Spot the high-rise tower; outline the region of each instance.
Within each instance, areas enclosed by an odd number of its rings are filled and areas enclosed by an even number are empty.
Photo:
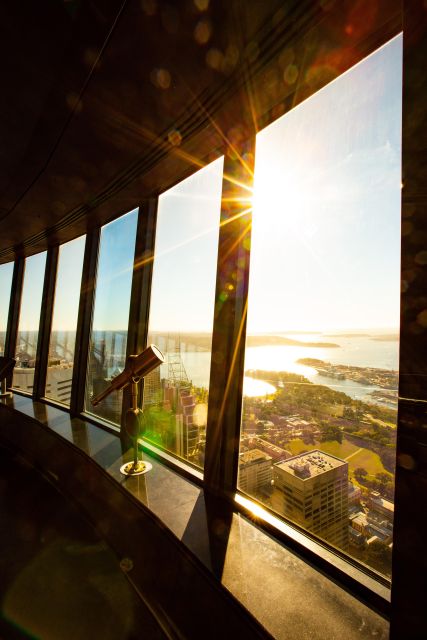
[[[290,458],[273,466],[274,491],[272,497],[272,506],[276,511],[340,549],[347,549],[348,543],[348,463],[336,457],[318,450],[313,451]]]

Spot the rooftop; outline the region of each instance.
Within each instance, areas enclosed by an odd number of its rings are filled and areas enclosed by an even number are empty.
[[[374,492],[371,497],[371,502],[373,506],[380,506],[384,509],[394,513],[394,503],[381,497],[380,493]]]
[[[345,461],[331,455],[325,453],[319,450],[312,451],[298,455],[274,466],[301,479],[305,479],[316,476],[348,464]]]
[[[262,451],[258,449],[253,449],[248,451],[247,451],[240,454],[240,465],[245,465],[263,461],[270,461],[273,459],[268,455]]]
[[[368,525],[368,519],[366,513],[360,511],[356,513],[351,515],[350,516],[350,520],[352,523],[356,523],[364,527]]]

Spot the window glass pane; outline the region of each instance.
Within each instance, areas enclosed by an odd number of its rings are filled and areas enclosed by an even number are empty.
[[[400,256],[402,38],[398,36],[345,74],[258,134],[256,144],[255,184],[239,482],[240,488],[306,529],[382,573],[389,575],[392,542],[398,371]]]
[[[12,262],[0,265],[0,356],[4,355],[5,342],[7,327],[12,280],[14,264],[15,263]]]
[[[33,392],[33,386],[41,306],[45,272],[46,257],[47,253],[43,252],[32,256],[25,260],[25,269],[17,338],[16,355],[16,364],[13,377],[13,387],[29,393]]]
[[[59,250],[58,265],[55,292],[55,297],[49,351],[49,359],[47,373],[45,396],[67,405],[70,404],[77,321],[85,244],[85,235],[61,246]]]
[[[154,443],[198,466],[203,467],[207,411],[215,292],[223,165],[222,157],[161,195],[159,199],[149,325],[149,342],[157,345],[166,357],[166,362],[144,380],[144,414],[145,438]]]
[[[138,211],[135,210],[102,227],[98,260],[95,302],[93,316],[86,388],[85,410],[119,425],[121,417],[122,391],[112,393],[99,405],[92,407],[90,397],[98,394],[108,386],[112,378],[122,371],[125,365],[131,289]]]

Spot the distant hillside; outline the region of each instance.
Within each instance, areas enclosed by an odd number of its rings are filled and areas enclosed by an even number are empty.
[[[372,337],[368,334],[364,333],[341,333],[339,334],[324,334],[324,337],[335,338],[351,338],[368,337]]]
[[[340,345],[328,342],[314,342],[302,341],[291,338],[281,336],[261,335],[253,336],[249,335],[247,338],[247,346],[251,347],[277,345],[300,346],[308,347],[331,348],[338,348]]]
[[[290,346],[314,347],[325,348],[336,348],[341,346],[335,343],[323,342],[310,342],[302,341],[287,337],[271,335],[248,335],[246,343],[247,347],[270,346],[281,346],[285,345]],[[194,348],[210,351],[212,338],[211,334],[203,333],[182,333],[178,334],[170,332],[169,337],[172,342],[178,335],[182,344],[186,345],[186,349],[190,351]],[[166,333],[151,333],[151,339],[155,344],[158,337],[164,337]]]

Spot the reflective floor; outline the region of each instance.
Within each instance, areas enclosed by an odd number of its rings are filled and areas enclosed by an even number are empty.
[[[119,473],[120,466],[130,459],[131,451],[123,451],[119,437],[85,420],[75,418],[58,408],[15,393],[12,399],[0,403],[0,437],[24,451],[31,451],[34,457],[60,474],[60,486],[67,486],[85,510],[123,553],[132,557],[134,568],[127,575],[140,591],[157,593],[150,603],[164,624],[164,615],[168,615],[166,630],[171,636],[181,637],[185,628],[190,638],[242,637],[242,627],[247,638],[251,629],[258,638],[260,630],[253,630],[243,612],[230,605],[229,593],[275,638],[282,640],[363,640],[375,636],[375,640],[386,640],[389,636],[389,625],[387,620],[300,557],[285,544],[267,534],[257,524],[257,515],[249,519],[226,502],[215,500],[194,483],[174,471],[145,451],[140,454],[152,464],[152,470],[143,476],[127,477]],[[204,567],[209,578],[209,584],[200,570],[189,570],[188,551]],[[106,491],[111,499],[111,508],[94,509]],[[132,514],[131,523],[125,518],[116,520],[117,513],[125,514],[125,503]],[[216,586],[221,588],[220,598],[214,597],[210,586],[212,577]],[[131,635],[103,635],[107,638],[136,637]],[[387,588],[375,585],[377,591],[381,588],[387,598]],[[152,638],[145,629],[140,638]],[[152,516],[159,526],[151,524]],[[49,509],[40,519],[50,515]],[[79,634],[76,638],[92,637]],[[228,633],[232,626],[236,633]]]
[[[0,637],[9,639],[38,638],[45,640],[73,640],[99,637],[105,640],[162,639],[168,637],[160,628],[148,609],[131,587],[117,557],[73,505],[60,494],[51,483],[33,468],[4,448],[0,447],[0,598],[1,605]]]

